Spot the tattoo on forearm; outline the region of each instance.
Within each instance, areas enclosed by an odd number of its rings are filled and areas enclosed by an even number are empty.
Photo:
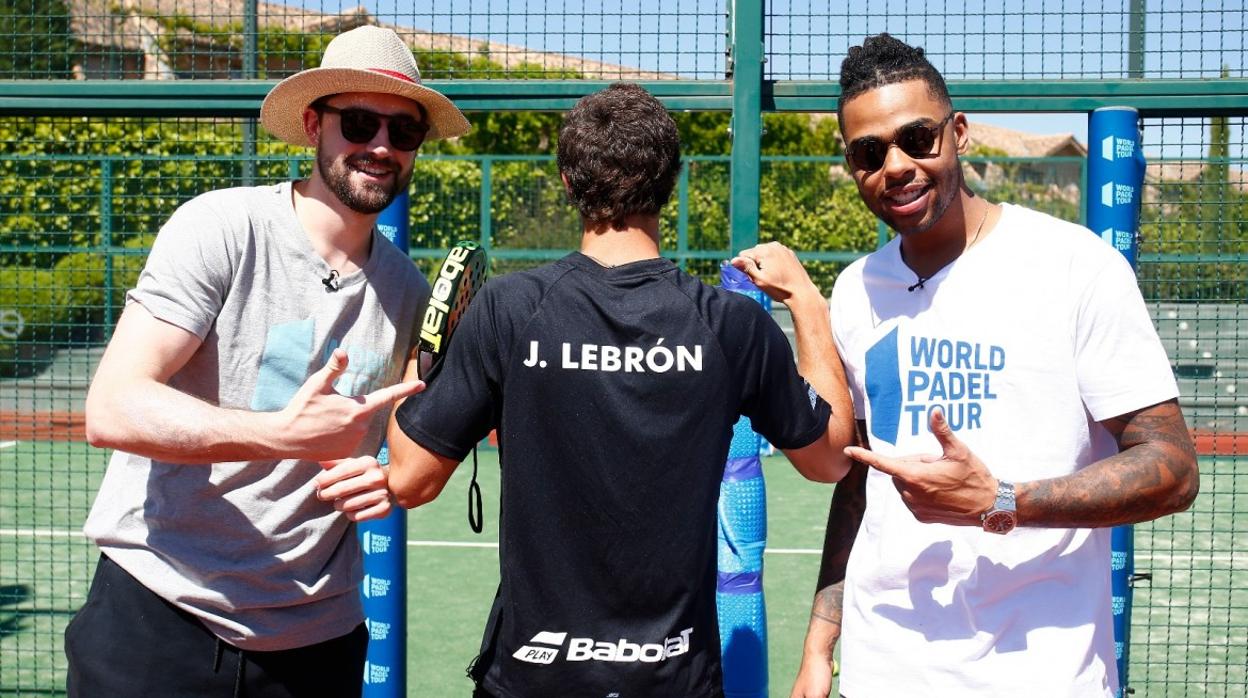
[[[1151,520],[1186,508],[1195,496],[1198,485],[1194,447],[1177,404],[1171,400],[1103,423],[1118,440],[1120,453],[1087,467],[1074,475],[1029,483],[1023,515],[1025,525],[1047,526],[1110,526]]]
[[[844,581],[842,580],[821,589],[817,592],[812,606],[810,626],[808,633],[808,643],[813,638],[820,650],[830,657],[841,635],[842,627]]]
[[[827,644],[822,649],[830,654],[841,634],[844,588],[847,562],[865,510],[867,466],[854,462],[846,475],[835,487],[829,512],[818,581],[812,607],[808,638],[823,638],[813,641]],[[866,447],[865,426],[862,421],[856,421],[857,443]]]
[[[868,467],[855,461],[845,477],[837,484],[833,494],[826,530],[817,589],[822,590],[835,583],[843,581],[850,553],[865,510],[865,489]]]
[[[812,616],[823,621],[837,626],[841,625],[840,619],[822,613],[816,610],[812,610]]]
[[[816,594],[812,610],[812,616],[832,624],[839,626],[843,615],[843,603],[844,581],[842,580],[819,590]]]

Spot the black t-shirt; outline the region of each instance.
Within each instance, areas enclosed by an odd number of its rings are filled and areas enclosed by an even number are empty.
[[[661,258],[606,269],[578,252],[533,271],[512,273],[489,282],[470,306],[439,370],[424,393],[409,398],[398,411],[397,422],[407,435],[431,451],[459,460],[493,428],[498,429],[502,481],[500,533],[501,584],[483,644],[480,670],[487,690],[505,698],[567,696],[638,698],[721,696],[722,688],[716,610],[716,513],[719,488],[734,424],[743,413],[769,442],[783,449],[805,447],[825,432],[830,409],[798,376],[787,339],[761,306],[746,296],[707,286]]]

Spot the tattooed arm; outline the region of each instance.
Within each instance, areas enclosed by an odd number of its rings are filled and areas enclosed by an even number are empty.
[[[1101,422],[1118,441],[1119,453],[1089,465],[1075,473],[1051,479],[1015,483],[1018,526],[1073,528],[1118,526],[1152,520],[1190,507],[1200,486],[1194,447],[1176,400],[1170,400]],[[892,476],[906,505],[920,522],[980,526],[980,515],[994,503],[997,482],[986,465],[955,436],[939,410],[933,411],[929,426],[942,448],[942,455],[887,458],[853,446],[846,450],[852,457]]]
[[[1176,399],[1162,403],[1101,422],[1117,440],[1120,452],[1068,476],[1019,484],[1016,493],[1020,525],[1047,527],[1105,527],[1143,522],[1187,509],[1195,499],[1200,484],[1194,447]]]
[[[801,665],[790,698],[826,698],[830,692],[833,673],[833,653],[841,633],[842,610],[845,574],[848,558],[865,510],[865,493],[868,468],[860,463],[853,463],[849,472],[835,487],[828,518],[818,581],[803,651]],[[865,422],[856,421],[858,443],[867,444]]]

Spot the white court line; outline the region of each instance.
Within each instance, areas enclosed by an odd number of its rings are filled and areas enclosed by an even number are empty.
[[[1135,556],[1136,562],[1145,563],[1155,561],[1162,563],[1202,562],[1231,564],[1236,569],[1243,568],[1248,570],[1248,555],[1240,554],[1236,557],[1229,553],[1213,553],[1175,554],[1138,552]],[[0,538],[43,538],[64,539],[85,538],[81,531],[61,529],[32,529],[0,528]],[[498,542],[415,540],[408,540],[405,546],[412,547],[468,548],[498,548]],[[767,548],[764,553],[776,555],[821,555],[821,550],[810,548]]]
[[[793,555],[819,555],[823,552],[818,549],[812,549],[798,548],[794,549],[778,548],[766,548],[763,553],[768,554]]]
[[[82,531],[50,529],[0,529],[0,537],[23,538],[74,538],[83,537]],[[405,544],[409,547],[473,548],[498,548],[498,542],[452,541],[422,540],[408,540]],[[767,548],[764,553],[782,555],[821,555],[820,549],[790,548]]]
[[[482,542],[438,541],[422,540],[407,541],[406,545],[410,547],[437,547],[460,548],[497,548],[499,543]],[[802,549],[768,548],[764,553],[771,554],[814,555],[822,554],[819,549]]]
[[[434,547],[457,548],[498,548],[498,543],[494,542],[439,541],[423,540],[410,540],[405,544],[410,547]],[[771,554],[814,555],[822,554],[819,549],[802,549],[768,548],[764,553]]]
[[[0,537],[19,538],[75,538],[84,537],[82,531],[50,529],[0,529]]]
[[[15,447],[19,443],[16,441],[5,441],[0,443],[0,449],[5,449]]]
[[[405,544],[410,547],[436,547],[459,548],[498,548],[498,542],[473,542],[447,541],[413,540]],[[822,552],[817,549],[802,549],[768,548],[764,553],[771,554],[810,555],[818,555]]]
[[[410,540],[405,543],[409,547],[439,547],[462,548],[498,548],[498,542],[469,542],[447,541]]]

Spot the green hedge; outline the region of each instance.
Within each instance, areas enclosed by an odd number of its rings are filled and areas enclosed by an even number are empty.
[[[16,267],[0,267],[0,377],[17,377],[35,374],[41,370],[51,361],[57,348],[68,342],[73,331],[72,296],[61,275],[52,270]]]

